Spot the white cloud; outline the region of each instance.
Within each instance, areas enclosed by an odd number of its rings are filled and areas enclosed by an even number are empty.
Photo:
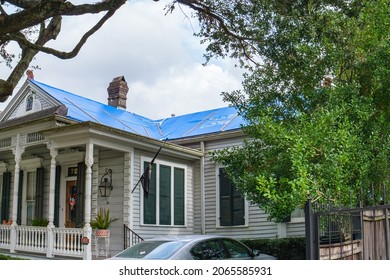
[[[115,76],[124,76],[130,88],[128,97],[127,110],[153,119],[166,117],[173,113],[177,115],[229,105],[222,102],[221,92],[240,88],[241,75],[239,70],[232,67],[233,62],[227,61],[214,61],[206,67],[202,66],[204,48],[193,34],[197,24],[196,20],[189,18],[190,11],[183,13],[178,9],[172,14],[165,15],[164,7],[169,0],[157,2],[151,1],[129,1],[96,33],[89,40],[76,58],[69,60],[61,60],[45,54],[39,54],[31,65],[39,65],[41,69],[34,71],[36,80],[98,101],[106,103],[107,99],[106,88]],[[62,35],[50,45],[69,51],[78,39],[98,19],[96,15],[82,17],[73,17],[68,20],[64,21]],[[0,111],[7,105],[0,102]],[[0,69],[2,78],[4,69]]]
[[[200,64],[189,65],[184,69],[173,67],[168,70],[165,75],[161,75],[155,83],[151,84],[146,84],[142,81],[140,81],[130,84],[130,88],[127,101],[127,106],[128,110],[141,115],[153,118],[162,118],[169,117],[172,113],[178,115],[227,106],[228,105],[222,102],[221,92],[233,90],[240,87],[240,83],[229,73],[225,71],[221,67],[214,65],[210,65],[205,67]],[[147,107],[140,106],[140,104],[147,104]]]

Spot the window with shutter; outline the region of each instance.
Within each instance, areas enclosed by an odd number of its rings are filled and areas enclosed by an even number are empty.
[[[245,225],[245,200],[240,190],[237,189],[232,183],[225,172],[224,168],[219,168],[219,210],[220,218],[219,220],[220,226],[238,226]]]
[[[185,225],[185,168],[175,166],[175,164],[155,162],[152,168],[149,193],[147,197],[143,197],[143,220],[144,224],[161,225]],[[150,162],[144,162],[144,171],[147,167]]]

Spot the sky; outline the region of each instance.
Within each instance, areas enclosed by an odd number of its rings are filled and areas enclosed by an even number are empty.
[[[159,119],[171,116],[171,114],[179,115],[228,106],[222,99],[221,93],[241,89],[242,73],[231,59],[214,59],[204,66],[205,45],[200,44],[200,39],[192,35],[198,30],[196,18],[191,18],[189,9],[176,9],[173,14],[166,14],[164,7],[170,0],[153,1],[149,0],[131,0],[121,7],[113,17],[96,33],[90,38],[76,57],[70,60],[61,60],[53,56],[40,53],[31,64],[40,66],[34,72],[35,80],[107,104],[107,88],[112,79],[123,75],[129,87],[127,98],[127,110],[151,119]],[[96,15],[64,18],[62,32],[57,39],[47,45],[69,52],[80,38],[98,19]],[[10,70],[0,64],[0,77],[7,77]],[[4,109],[11,99],[10,97],[6,103],[0,103],[0,111]],[[25,79],[24,77],[14,92],[14,96]],[[77,0],[72,3],[89,1]]]

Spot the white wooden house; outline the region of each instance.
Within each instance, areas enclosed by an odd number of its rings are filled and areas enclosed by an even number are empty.
[[[249,204],[229,183],[223,174],[223,167],[213,162],[208,154],[209,151],[241,144],[245,136],[240,129],[243,121],[234,108],[227,107],[159,120],[153,120],[126,111],[127,85],[124,77],[116,77],[108,86],[108,104],[103,104],[31,79],[27,80],[5,109],[0,115],[0,214],[2,223],[0,227],[0,251],[41,253],[49,258],[65,256],[87,259],[92,259],[95,253],[95,238],[90,222],[101,208],[109,209],[112,217],[119,219],[111,225],[110,250],[111,255],[136,242],[137,236],[144,239],[167,234],[216,234],[233,236],[241,239],[291,237],[304,236],[304,221],[299,212],[289,222],[277,224],[267,220],[267,216],[257,206]],[[152,167],[149,193],[146,198],[141,184],[137,184],[148,165],[163,145]],[[99,190],[103,177],[112,183],[109,196],[102,196]],[[32,225],[39,220],[49,221],[47,226]],[[82,237],[89,242],[82,244]]]

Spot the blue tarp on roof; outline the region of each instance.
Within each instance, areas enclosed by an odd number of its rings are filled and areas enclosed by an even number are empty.
[[[34,80],[32,82],[69,109],[67,117],[80,122],[89,121],[101,124],[118,129],[156,139],[176,139],[226,131],[240,129],[243,122],[242,117],[237,115],[237,110],[232,107],[219,108],[215,109],[178,116],[171,117],[166,119],[154,120],[120,109],[56,88]]]

